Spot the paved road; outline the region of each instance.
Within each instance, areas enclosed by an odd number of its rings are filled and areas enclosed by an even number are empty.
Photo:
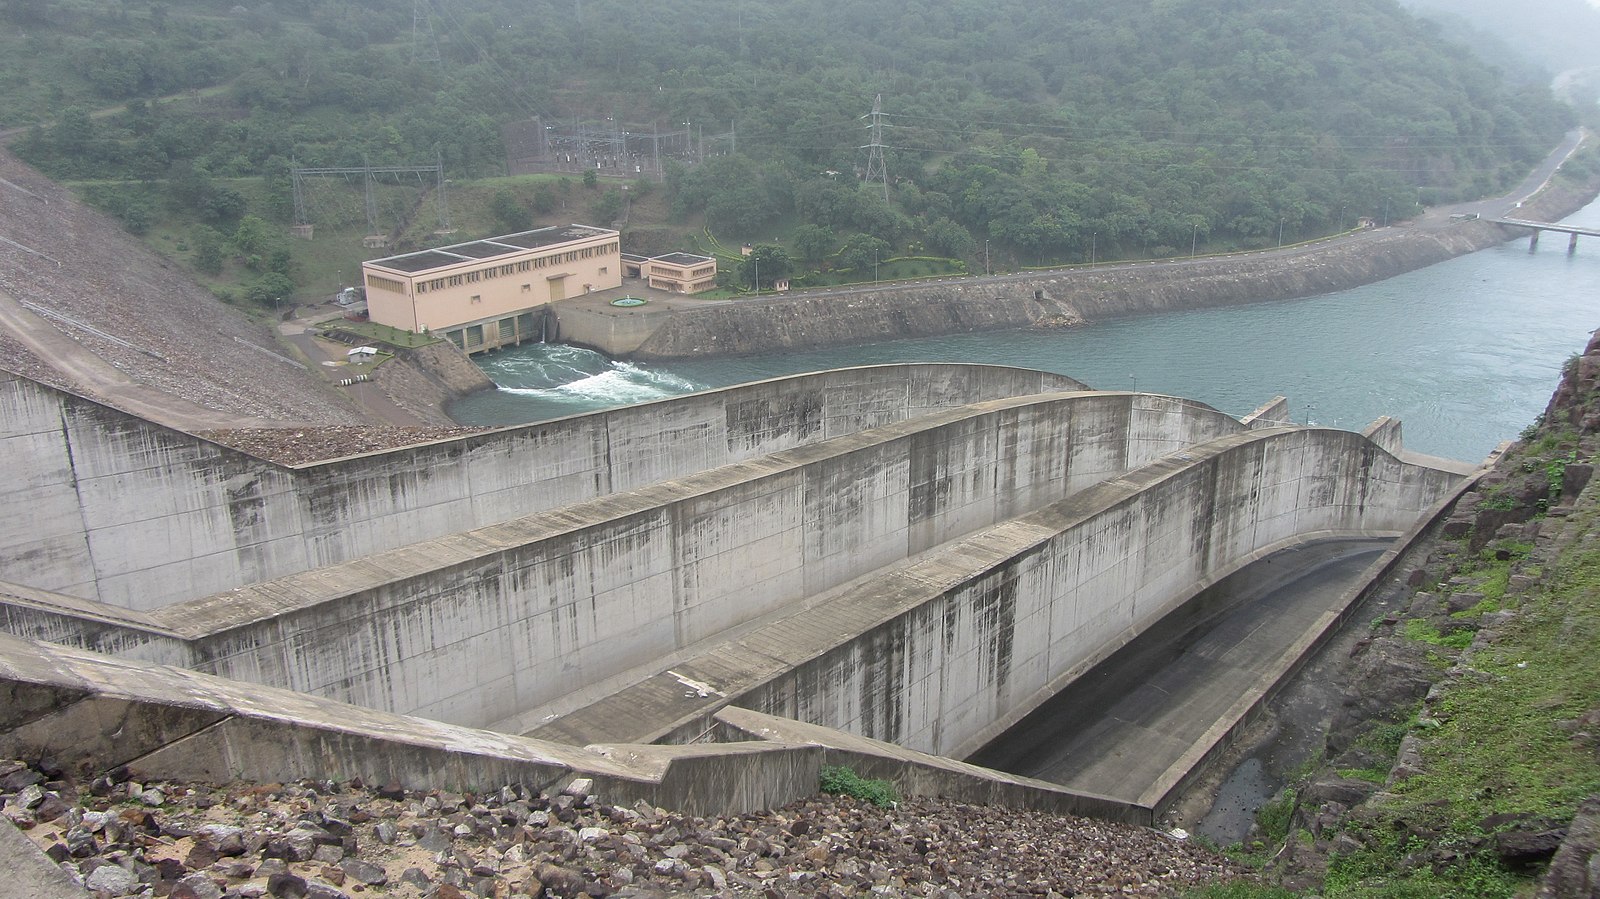
[[[195,404],[155,387],[137,382],[109,362],[84,347],[62,330],[29,310],[7,293],[0,291],[0,328],[25,345],[31,352],[91,395],[111,405],[153,421],[188,431],[262,426],[261,420],[251,417],[230,415]]]
[[[1180,611],[1139,640],[1050,701],[969,761],[1091,792],[1137,802],[1267,670],[1274,668],[1281,654],[1331,606],[1387,545],[1370,541],[1341,541],[1288,550],[1257,563],[1246,575],[1259,581],[1255,587],[1232,591],[1236,606],[1219,618],[1206,622],[1196,609]]]

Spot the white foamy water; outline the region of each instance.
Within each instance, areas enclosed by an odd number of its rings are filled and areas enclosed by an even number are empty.
[[[471,415],[473,404],[489,409],[517,408],[537,410],[534,419],[548,418],[619,405],[626,405],[657,400],[705,389],[706,385],[673,373],[639,364],[613,360],[591,350],[559,344],[535,344],[485,357],[478,361],[500,389],[473,397],[452,411],[463,420],[482,420]]]

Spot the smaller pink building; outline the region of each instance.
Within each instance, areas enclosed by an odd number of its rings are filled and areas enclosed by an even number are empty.
[[[651,288],[674,293],[692,294],[714,288],[717,269],[715,258],[682,252],[676,252],[654,257],[645,257],[633,254],[623,254],[623,263],[626,276],[643,278]]]

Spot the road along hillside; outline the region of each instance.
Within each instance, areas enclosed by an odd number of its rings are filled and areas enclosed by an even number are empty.
[[[662,325],[631,353],[611,353],[644,360],[746,355],[987,330],[1068,326],[1132,315],[1311,296],[1368,284],[1493,246],[1515,236],[1513,231],[1480,219],[1455,219],[1441,209],[1413,221],[1295,247],[1206,258],[1097,266],[1000,276],[937,280],[880,288],[858,288],[680,309],[662,318]],[[1600,192],[1600,178],[1583,184],[1555,180],[1517,211],[1531,219],[1556,220],[1580,209]]]

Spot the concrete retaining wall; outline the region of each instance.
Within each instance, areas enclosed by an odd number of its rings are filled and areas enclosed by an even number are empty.
[[[141,611],[478,527],[926,413],[979,400],[1083,387],[1068,377],[994,366],[887,365],[778,379],[676,399],[301,467],[279,466],[8,373],[0,372],[0,457],[8,461],[0,499],[6,508],[30,511],[0,520],[0,569],[10,581]]]
[[[906,569],[864,582],[836,600],[842,607],[875,607],[884,613],[882,622],[790,666],[758,686],[728,692],[729,701],[760,711],[824,725],[929,752],[957,756],[972,751],[1213,580],[1277,548],[1315,535],[1400,534],[1453,487],[1460,476],[1401,462],[1358,435],[1329,430],[1274,430],[1221,438],[965,540]],[[688,663],[674,669],[717,690],[724,686]]]
[[[823,764],[847,764],[895,780],[904,794],[957,797],[1020,808],[1038,808],[1138,821],[1148,820],[1137,808],[1034,781],[744,712],[730,711],[729,725],[766,741],[680,746],[623,746],[596,752],[350,706],[269,687],[232,682],[189,671],[109,660],[96,654],[0,636],[0,756],[35,760],[46,757],[67,767],[97,773],[125,765],[134,776],[220,783],[230,781],[285,782],[304,778],[396,783],[408,789],[490,790],[511,782],[551,790],[578,776],[592,778],[601,801],[626,807],[640,800],[692,815],[734,814],[777,807],[815,793]]]
[[[1080,267],[985,278],[961,278],[835,291],[809,291],[778,298],[736,302],[674,313],[631,354],[634,358],[655,360],[793,351],[891,339],[1030,327],[1040,322],[1096,322],[1120,317],[1318,295],[1371,283],[1504,242],[1516,232],[1479,219],[1444,225],[1402,225],[1363,234],[1360,239],[1322,241],[1285,251],[1234,254],[1203,259]],[[1595,197],[1596,178],[1581,184],[1555,182],[1518,210],[1530,217],[1555,221],[1587,205]]]
[[[240,680],[277,685],[367,706],[478,726],[500,722],[639,665],[696,644],[949,540],[1030,510],[1185,447],[1244,429],[1240,423],[1204,405],[1167,397],[1119,393],[1075,393],[999,400],[944,411],[624,493],[133,616],[102,612],[71,633],[89,603],[66,607],[38,593],[6,610],[15,633],[172,663],[172,634],[190,648],[186,666]]]

